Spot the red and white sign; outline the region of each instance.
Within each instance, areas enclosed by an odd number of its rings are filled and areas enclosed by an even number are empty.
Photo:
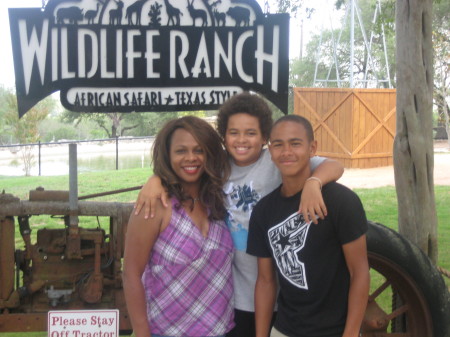
[[[48,337],[119,337],[119,310],[93,310],[89,311],[85,310],[79,310],[75,311],[49,311],[48,316]]]

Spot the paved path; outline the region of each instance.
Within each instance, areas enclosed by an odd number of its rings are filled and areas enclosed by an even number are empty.
[[[386,167],[364,169],[345,169],[345,171],[339,182],[351,188],[370,188],[386,186],[395,186],[394,171],[393,166],[388,166]],[[446,142],[439,142],[435,144],[434,169],[434,179],[435,185],[445,185],[450,186],[450,150]]]

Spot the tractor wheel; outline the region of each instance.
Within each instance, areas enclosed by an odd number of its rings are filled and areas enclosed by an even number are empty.
[[[425,254],[415,245],[398,233],[380,224],[369,221],[369,229],[367,234],[368,256],[371,272],[371,292],[362,331],[362,336],[367,337],[375,336],[380,337],[398,336],[413,337],[450,337],[450,294],[440,273]]]

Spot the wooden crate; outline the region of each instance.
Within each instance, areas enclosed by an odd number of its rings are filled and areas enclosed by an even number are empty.
[[[367,168],[393,165],[393,143],[395,132],[396,93],[395,89],[350,89],[328,88],[294,88],[294,113],[308,118],[312,123],[318,144],[318,155],[335,159],[339,161],[347,168]]]

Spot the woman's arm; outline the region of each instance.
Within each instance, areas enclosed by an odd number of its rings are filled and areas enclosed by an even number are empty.
[[[338,180],[342,175],[344,171],[342,164],[334,160],[326,159],[320,165],[316,167],[309,179],[307,179],[304,185],[299,207],[299,212],[303,214],[304,219],[309,222],[312,221],[316,224],[318,223],[318,218],[324,219],[327,214],[327,210],[322,195],[321,190],[322,186],[330,182]]]
[[[168,207],[168,196],[167,192],[162,185],[161,180],[157,175],[152,175],[148,180],[139,193],[138,198],[134,206],[135,210],[135,215],[138,215],[144,206],[144,219],[145,219],[152,218],[155,216],[155,207],[158,200],[160,199],[164,207]]]
[[[348,303],[348,310],[345,328],[343,335],[343,337],[358,337],[365,312],[368,300],[370,281],[369,268],[367,256],[366,235],[364,235],[359,238],[349,243],[343,245],[343,249],[347,265],[350,275],[350,285]]]
[[[153,246],[159,235],[162,225],[162,215],[164,211],[161,206],[157,206],[160,215],[151,219],[145,219],[143,215],[139,215],[131,214],[126,234],[124,259],[123,282],[125,296],[128,312],[130,316],[132,326],[136,337],[151,337],[149,324],[147,318],[146,298],[143,284],[141,279],[146,265],[150,257]]]

